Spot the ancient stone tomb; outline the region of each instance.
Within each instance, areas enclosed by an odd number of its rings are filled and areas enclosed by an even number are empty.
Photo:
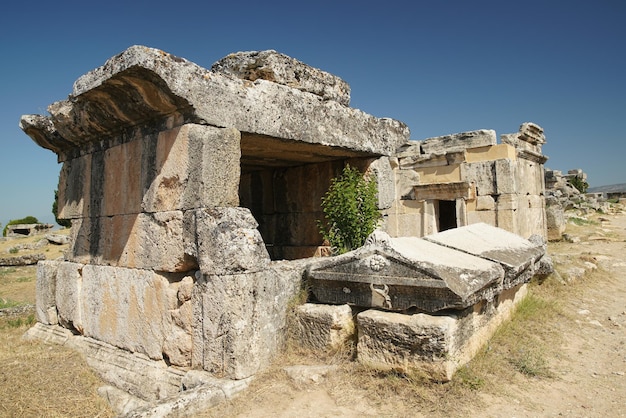
[[[218,378],[246,379],[267,366],[284,342],[287,306],[308,279],[317,305],[330,304],[357,314],[360,359],[375,364],[380,351],[368,324],[398,323],[428,317],[444,323],[456,342],[438,348],[437,359],[476,343],[468,336],[495,315],[479,316],[511,300],[531,277],[546,249],[513,234],[530,232],[545,236],[543,202],[532,163],[505,164],[500,157],[510,151],[514,160],[530,154],[540,166],[544,160],[536,155],[543,138],[535,124],[523,126],[506,147],[451,150],[423,157],[428,143],[412,144],[406,124],[391,119],[375,117],[349,107],[350,87],[339,78],[272,51],[231,54],[208,70],[159,50],[135,45],[77,80],[69,99],[49,105],[49,116],[23,115],[20,126],[37,144],[56,153],[62,165],[59,183],[59,217],[72,220],[72,242],[64,259],[39,263],[37,283],[37,325],[30,334],[82,347],[105,378],[143,402],[154,402],[177,394],[197,369]],[[341,257],[309,258],[324,251],[315,221],[322,218],[320,202],[331,180],[348,163],[368,172],[378,183],[378,204],[386,219],[380,228],[390,234],[383,240]],[[471,225],[418,240],[421,235],[444,230],[438,217],[425,229],[436,200],[454,199],[456,226]],[[517,177],[531,171],[532,185],[521,193],[502,179],[513,167]],[[528,231],[513,219],[522,201],[529,219],[539,219],[538,231]],[[444,160],[454,162],[450,169],[436,172],[465,173],[459,178],[438,177],[417,168],[439,166]],[[489,207],[490,216],[472,216],[469,208],[484,204],[490,198],[499,200]],[[498,176],[497,190],[479,174],[495,163]],[[489,153],[488,163],[472,169],[472,154]],[[455,366],[445,363],[439,377],[448,378]]]

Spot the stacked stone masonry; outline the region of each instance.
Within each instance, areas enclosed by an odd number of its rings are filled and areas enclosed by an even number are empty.
[[[62,166],[59,181],[59,217],[72,220],[71,245],[63,260],[41,262],[37,271],[37,335],[59,335],[61,327],[89,341],[87,347],[102,345],[147,359],[172,371],[167,379],[183,378],[177,370],[200,369],[217,377],[246,379],[267,366],[283,345],[286,334],[288,302],[301,290],[305,273],[318,263],[332,269],[346,261],[355,265],[382,259],[394,260],[412,280],[426,273],[446,289],[431,292],[431,300],[410,301],[423,307],[470,310],[524,284],[531,270],[468,255],[489,264],[480,290],[446,272],[448,261],[442,255],[429,260],[414,256],[419,248],[446,245],[418,238],[448,229],[473,224],[497,226],[526,238],[533,234],[546,237],[542,145],[545,141],[541,127],[525,122],[517,133],[502,136],[498,145],[494,131],[481,130],[418,141],[409,140],[409,128],[397,120],[376,117],[349,107],[350,87],[340,78],[273,51],[235,53],[219,61],[209,70],[157,49],[134,45],[77,80],[68,99],[49,105],[49,115],[24,115],[19,126],[39,145],[56,153]],[[378,206],[385,219],[381,227],[397,245],[350,258],[308,258],[326,253],[316,222],[322,218],[320,202],[330,183],[346,164],[356,166],[378,183]],[[373,307],[385,309],[384,284],[369,280],[362,293],[380,297]],[[159,386],[147,387],[132,394],[150,403],[161,398]],[[338,319],[310,308],[308,315],[344,324],[346,311]],[[345,334],[327,336],[331,344],[339,345]],[[534,265],[538,254],[527,255],[527,267]]]

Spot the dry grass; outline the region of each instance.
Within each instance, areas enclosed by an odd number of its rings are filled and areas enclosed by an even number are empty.
[[[0,417],[109,417],[114,416],[105,401],[97,395],[96,388],[102,384],[91,371],[78,353],[58,346],[51,346],[39,342],[27,341],[21,338],[29,327],[24,325],[16,327],[9,323],[17,318],[0,318],[0,363],[4,366],[0,368]]]
[[[35,304],[36,266],[23,266],[19,267],[0,267],[0,308],[11,307],[25,307],[27,312],[0,316],[0,394],[0,417],[110,417],[114,415],[104,400],[96,394],[96,388],[102,384],[93,373],[78,353],[62,347],[24,340],[22,336],[34,322],[34,312],[26,306]],[[36,250],[20,250],[16,252],[9,252],[10,248],[18,244],[33,244],[44,237],[40,236],[8,240],[0,242],[0,252],[3,257],[39,252],[44,253],[49,260],[61,256],[67,246],[50,245]],[[69,231],[56,231],[61,234]]]

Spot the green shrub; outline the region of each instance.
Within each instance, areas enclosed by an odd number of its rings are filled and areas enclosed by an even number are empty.
[[[578,177],[575,176],[570,179],[570,184],[574,187],[580,192],[582,193],[586,193],[587,189],[588,189],[589,185],[586,181],[583,180]]]
[[[325,222],[317,221],[322,237],[329,242],[334,254],[341,254],[359,247],[363,245],[366,239],[376,228],[380,220],[381,216],[377,208],[377,189],[376,182],[365,178],[356,168],[346,165],[341,175],[331,180],[331,184],[328,191],[322,199],[322,208],[325,218]]]
[[[4,228],[3,231],[3,236],[7,236],[6,235],[8,229],[8,226],[12,225],[25,224],[35,224],[40,223],[37,218],[36,218],[32,216],[27,216],[27,217],[20,219],[14,220],[10,220]]]

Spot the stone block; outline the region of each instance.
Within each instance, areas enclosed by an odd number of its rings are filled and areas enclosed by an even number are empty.
[[[241,132],[249,132],[271,137],[351,149],[356,153],[366,153],[372,155],[390,155],[409,138],[410,132],[406,124],[387,118],[376,118],[359,110],[350,108],[333,100],[325,100],[314,94],[309,94],[294,88],[260,79],[252,82],[216,72],[211,72],[188,61],[146,46],[133,46],[112,58],[103,65],[76,80],[70,100],[57,102],[49,107],[50,118],[24,117],[21,122],[24,129],[40,145],[59,153],[61,161],[66,161],[73,147],[84,147],[88,144],[149,120],[171,125],[182,120],[201,120],[207,125],[232,127]],[[64,142],[58,139],[69,138],[71,142]]]
[[[217,376],[239,379],[247,378],[268,365],[285,341],[287,305],[300,289],[304,265],[297,262],[276,262],[264,271],[252,273],[217,276],[199,274],[200,279],[192,294],[194,326],[193,333],[192,367],[203,369]]]
[[[497,160],[494,162],[495,166],[494,180],[496,184],[496,194],[511,194],[518,193],[518,180],[516,170],[516,162],[509,160]],[[521,178],[520,181],[526,181],[525,179]]]
[[[446,231],[423,238],[426,240],[435,243],[492,261],[501,265],[505,272],[503,287],[507,289],[530,280],[536,269],[535,264],[545,253],[543,246],[529,241],[516,234],[503,229],[482,223],[467,226]]]
[[[307,303],[297,307],[295,311],[296,323],[296,338],[301,345],[310,349],[324,351],[335,351],[343,349],[355,335],[355,325],[351,308],[347,305],[328,305]]]
[[[495,201],[493,197],[489,195],[485,195],[487,196],[477,196],[476,209],[478,211],[491,211],[495,210]]]
[[[361,307],[374,307],[392,311],[402,311],[412,308],[426,312],[435,312],[446,309],[463,309],[476,303],[480,300],[491,298],[500,290],[505,271],[499,264],[416,237],[390,238],[387,244],[373,243],[336,257],[321,260],[308,268],[307,273],[308,286],[318,302],[333,304],[348,304]],[[461,227],[449,231],[463,235]]]
[[[78,332],[82,334],[83,330],[80,305],[80,301],[82,285],[82,277],[81,273],[84,265],[75,263],[65,262],[59,263],[57,272],[56,297],[56,302],[59,324],[64,327]]]
[[[197,261],[200,269],[204,275],[224,275],[248,272],[258,272],[266,269],[270,260],[263,240],[257,228],[257,222],[247,208],[230,207],[226,208],[211,208],[188,211],[185,217],[185,254],[192,255]]]
[[[549,241],[556,241],[561,240],[567,224],[562,206],[557,204],[546,207],[546,216],[548,236],[547,237]]]
[[[467,149],[487,146],[496,145],[497,139],[495,131],[491,130],[478,130],[437,137],[427,139],[422,142],[421,146],[423,154],[449,152],[456,152]]]
[[[131,352],[143,354],[154,360],[163,360],[164,345],[165,339],[173,333],[173,326],[170,311],[178,307],[176,289],[172,287],[167,277],[149,270],[131,269],[107,266],[85,265],[82,269],[82,285],[79,306],[85,335]],[[183,346],[187,343],[181,339]]]
[[[44,260],[37,263],[36,294],[36,303],[35,310],[37,321],[47,325],[56,325],[58,322],[58,318],[56,306],[56,289],[57,273],[60,261]]]
[[[462,172],[459,164],[452,164],[454,165],[449,165],[434,167],[427,167],[416,169],[419,175],[421,185],[430,184],[453,183],[462,181]]]
[[[481,196],[498,194],[497,193],[496,179],[494,177],[495,161],[483,161],[479,162],[467,163],[461,165],[461,176],[465,182],[473,182],[475,185],[476,193]]]
[[[492,211],[483,210],[481,211],[469,211],[467,214],[468,224],[485,223],[491,225],[496,225],[497,221],[497,211]]]
[[[502,323],[510,318],[516,305],[527,295],[527,285],[519,285],[500,293],[495,299],[483,301],[464,310],[442,315],[432,315],[421,313],[411,315],[373,310],[364,311],[357,315],[358,340],[357,347],[357,358],[359,362],[374,368],[411,373],[425,374],[434,381],[449,381],[458,368],[470,361],[488,341]]]
[[[340,78],[324,71],[311,67],[295,59],[272,50],[261,51],[239,52],[230,54],[213,64],[210,70],[222,73],[232,75],[245,80],[253,81],[261,79],[284,85],[317,95],[326,100],[334,100],[346,106],[350,104],[350,86]]]
[[[152,269],[159,271],[180,272],[197,269],[195,254],[185,253],[185,236],[195,234],[195,229],[185,229],[184,216],[183,211],[171,211],[169,212],[143,213],[108,217],[84,218],[74,220],[71,232],[72,242],[67,254],[67,260],[87,264],[109,265],[129,268]]]
[[[388,369],[394,370],[404,373],[426,373],[435,380],[446,381],[451,379],[455,367],[447,360],[456,350],[456,342],[454,338],[457,324],[455,318],[450,316],[435,316],[424,314],[409,315],[398,313],[368,310],[357,314],[358,339],[357,348],[357,357],[358,361],[368,366],[383,370]]]
[[[235,206],[239,204],[238,192],[240,172],[240,133],[233,129],[226,129],[193,124],[186,124],[181,127],[164,131],[120,144],[66,161],[63,165],[59,183],[59,212],[61,217],[73,219],[80,218],[125,215],[132,215],[142,212],[150,213],[194,209],[198,207]]]
[[[383,210],[391,207],[396,197],[395,182],[395,177],[389,161],[389,157],[381,157],[370,164],[368,171],[372,172],[377,183],[378,195],[377,194],[378,200],[377,205],[379,210]]]

